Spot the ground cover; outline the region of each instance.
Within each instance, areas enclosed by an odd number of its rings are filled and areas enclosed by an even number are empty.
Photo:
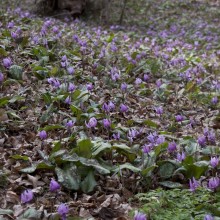
[[[147,215],[148,219],[211,219],[220,217],[219,178],[219,131],[220,127],[219,100],[220,96],[219,57],[219,13],[217,8],[203,1],[166,1],[148,2],[147,7],[140,10],[141,4],[135,4],[136,8],[129,7],[124,16],[123,25],[101,26],[85,20],[72,20],[68,17],[63,20],[47,17],[41,18],[6,1],[2,5],[0,12],[0,157],[0,187],[1,191],[0,214],[3,219],[75,219],[133,219],[134,210],[139,210]],[[113,13],[112,22],[117,17]],[[137,16],[129,17],[129,13]]]

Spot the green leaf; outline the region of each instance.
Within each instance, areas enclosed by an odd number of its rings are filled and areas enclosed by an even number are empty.
[[[7,209],[0,209],[0,215],[13,215],[13,210]]]
[[[143,123],[148,126],[154,128],[158,128],[159,126],[157,123],[152,121],[153,120],[147,119],[149,120],[145,120]]]
[[[74,164],[70,163],[67,165],[62,169],[61,169],[57,167],[55,170],[56,173],[58,177],[58,182],[59,182],[65,187],[68,189],[73,190],[79,190],[81,181],[81,177],[77,172],[77,168]]]
[[[46,105],[48,105],[52,103],[52,99],[50,93],[47,92],[47,93],[42,94],[42,96]]]
[[[22,100],[23,102],[25,99],[25,98],[21,96],[17,95],[18,96],[13,96],[9,101],[9,103],[14,103],[14,102]]]
[[[21,169],[20,171],[24,173],[31,173],[35,172],[35,171],[37,167],[37,165],[32,165],[32,166],[25,168]]]
[[[177,182],[165,181],[161,182],[159,182],[159,185],[172,189],[177,188],[182,188],[183,186],[183,185]]]
[[[175,170],[175,166],[174,164],[169,162],[167,162],[163,163],[161,166],[160,164],[158,174],[161,178],[165,179],[170,178],[173,174]]]
[[[84,193],[88,193],[93,191],[95,186],[97,185],[97,183],[94,176],[94,172],[92,171],[90,171],[83,181],[81,183],[81,188]]]
[[[11,158],[18,160],[22,160],[27,161],[29,160],[29,157],[28,156],[16,155],[12,155]]]
[[[4,105],[8,104],[9,101],[9,97],[2,97],[4,98],[0,98],[0,107],[4,106]]]
[[[79,139],[77,142],[77,147],[72,151],[74,152],[78,155],[85,158],[91,158],[92,152],[92,147],[93,145],[90,139]]]
[[[120,165],[112,171],[117,173],[124,169],[128,169],[136,173],[141,171],[142,170],[138,168],[133,166],[133,165],[129,163],[125,163],[125,164]]]
[[[63,129],[64,127],[64,126],[57,124],[55,125],[49,125],[45,126],[42,130],[49,131],[58,130],[59,129]]]
[[[111,144],[103,141],[95,141],[91,142],[93,143],[92,151],[92,155],[94,156],[98,156],[101,152],[106,152],[108,151],[112,148]]]
[[[0,47],[0,55],[3,56],[7,56],[7,52],[5,51],[6,50]]]
[[[31,218],[36,219],[40,219],[41,217],[41,211],[38,211],[34,208],[30,208],[26,210],[22,216],[22,218],[29,219],[33,219]]]
[[[22,80],[22,75],[23,71],[22,67],[21,67],[17,65],[12,65],[9,70],[9,77],[13,79],[20,80]]]
[[[90,167],[92,167],[98,171],[96,172],[99,172],[101,174],[109,174],[110,172],[110,171],[99,164],[98,161],[97,161],[94,159],[88,159],[80,157],[80,162],[84,165]]]

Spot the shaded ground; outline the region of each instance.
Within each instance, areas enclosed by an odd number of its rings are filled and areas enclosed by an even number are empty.
[[[169,188],[189,188],[188,180],[194,176],[206,187],[211,177],[219,177],[219,166],[214,170],[210,165],[210,157],[219,156],[219,93],[220,89],[219,66],[219,38],[220,34],[219,10],[213,5],[192,1],[150,1],[147,8],[141,8],[141,2],[132,7],[128,6],[124,19],[124,26],[115,25],[103,27],[77,20],[73,21],[66,17],[66,22],[49,18],[40,18],[16,9],[6,11],[1,8],[0,52],[1,60],[9,57],[13,63],[8,66],[1,61],[0,71],[5,75],[0,85],[0,135],[1,179],[1,208],[0,213],[7,219],[29,219],[32,214],[37,219],[46,219],[55,214],[60,203],[67,203],[70,208],[69,216],[79,216],[85,219],[92,217],[96,219],[129,219],[128,214],[131,208],[129,199],[137,193],[160,187]],[[35,200],[29,204],[20,204],[20,194],[26,189],[33,189]],[[58,194],[48,191],[51,178],[55,179],[63,186]],[[120,8],[112,6],[111,21],[118,21]],[[93,116],[97,121],[95,128],[90,128],[86,125]],[[46,130],[48,137],[42,141],[39,136],[40,130]],[[177,156],[183,152],[187,159],[177,160]],[[173,141],[178,146],[173,150],[168,148]],[[110,127],[103,123],[103,119],[110,119]],[[73,121],[75,126],[69,127],[65,124],[69,121]],[[202,220],[204,212],[198,217]],[[10,22],[14,22],[14,26],[10,27]],[[112,101],[114,107],[108,107]],[[35,208],[27,212],[30,207]]]

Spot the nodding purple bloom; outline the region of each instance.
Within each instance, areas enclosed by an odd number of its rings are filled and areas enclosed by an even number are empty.
[[[51,192],[55,192],[60,189],[60,184],[56,181],[53,179],[52,179],[49,186]]]
[[[66,124],[65,126],[70,129],[71,128],[73,127],[74,123],[72,120],[69,120]]]
[[[69,83],[68,87],[68,91],[71,92],[73,92],[75,89],[75,85],[73,83]]]
[[[126,92],[127,88],[127,84],[125,82],[121,84],[121,90],[124,92]]]
[[[39,132],[39,137],[42,139],[40,140],[45,140],[47,137],[47,132],[44,130],[43,130]]]
[[[217,167],[219,163],[219,158],[217,157],[211,157],[210,164],[213,168]]]
[[[7,26],[8,29],[12,29],[14,26],[14,22],[12,21],[13,22],[9,22]]]
[[[103,121],[103,125],[106,129],[110,128],[111,125],[111,121],[108,119],[103,119],[102,123]]]
[[[190,191],[193,192],[199,187],[199,183],[193,176],[192,181],[191,178],[189,182],[190,186]]]
[[[151,151],[153,147],[152,148],[152,144],[145,144],[143,147],[142,151],[147,154]]]
[[[92,119],[91,117],[87,125],[86,121],[85,123],[87,128],[92,128],[96,127],[97,123],[97,122],[96,118],[92,117]]]
[[[215,141],[216,139],[214,131],[212,130],[213,131],[209,131],[208,134],[207,138],[210,143],[215,144]]]
[[[214,220],[214,217],[211,215],[207,214],[204,218],[204,220]]]
[[[162,115],[163,113],[163,107],[161,106],[157,107],[155,107],[155,110],[157,114]]]
[[[18,36],[17,32],[11,32],[11,37],[14,39],[18,38]]]
[[[180,153],[178,153],[177,155],[177,159],[180,163],[181,162],[185,159],[186,156],[184,152]]]
[[[38,44],[39,42],[39,37],[38,36],[34,36],[32,40],[33,40],[34,44]]]
[[[73,67],[69,67],[68,66],[67,71],[70,75],[74,74],[75,71]]]
[[[34,195],[33,194],[32,190],[28,189],[24,190],[24,191],[21,195],[21,202],[23,203],[27,203],[31,201],[32,200]]]
[[[150,78],[150,76],[148,74],[144,74],[143,79],[146,83]]]
[[[62,56],[61,60],[62,62],[66,62],[67,60],[67,56],[65,55],[63,56]]]
[[[120,106],[120,112],[123,112],[121,113],[126,112],[128,111],[128,107],[126,105],[122,104]]]
[[[212,104],[216,105],[218,102],[218,97],[213,97],[211,101],[212,103]]]
[[[184,119],[185,118],[181,115],[176,115],[175,118],[177,122],[182,122]]]
[[[0,72],[0,83],[2,83],[4,79],[4,77],[3,73]]]
[[[136,78],[135,83],[137,85],[141,84],[142,83],[142,79],[138,78]]]
[[[155,143],[157,144],[155,145],[159,145],[165,142],[165,137],[163,135],[159,135],[157,138]]]
[[[87,90],[90,91],[94,88],[93,87],[92,83],[88,83],[86,86]]]
[[[116,133],[114,133],[112,137],[116,140],[119,140],[120,138],[120,133],[118,132]]]
[[[3,65],[5,68],[9,68],[12,64],[12,62],[10,58],[4,58],[3,61]]]
[[[197,141],[200,146],[203,147],[206,145],[206,137],[203,135],[202,135],[198,137]]]
[[[151,143],[155,143],[157,137],[157,133],[155,132],[151,133],[147,136],[147,138]]]
[[[160,79],[159,78],[156,82],[156,86],[159,88],[160,88],[162,84],[162,80]]]
[[[104,103],[102,107],[102,109],[106,112],[110,112],[114,110],[115,108],[115,106],[113,102],[109,101],[108,103]]]
[[[59,28],[56,26],[55,25],[52,29],[52,30],[54,33],[58,33],[59,32]]]
[[[128,135],[127,135],[130,142],[133,142],[134,137],[135,139],[140,133],[135,129],[133,128],[128,131]]]
[[[177,148],[177,146],[175,142],[171,142],[168,144],[168,148],[167,149],[169,153],[170,153],[176,150]]]
[[[134,220],[147,220],[146,214],[144,214],[140,212],[136,212],[135,217],[134,215]]]
[[[62,218],[62,220],[66,220],[66,215],[67,215],[69,211],[69,207],[65,204],[63,204],[63,203],[59,205],[58,209],[58,213]]]
[[[217,177],[213,177],[209,179],[208,186],[209,189],[214,190],[220,185],[220,179]]]
[[[64,102],[69,105],[71,104],[71,97],[69,95],[65,100]]]

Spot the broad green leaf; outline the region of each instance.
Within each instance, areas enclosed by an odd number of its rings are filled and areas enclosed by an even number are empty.
[[[9,100],[9,103],[13,103],[17,101],[22,101],[20,100],[24,101],[26,99],[24,97],[17,95],[13,97]]]
[[[158,174],[161,178],[165,179],[170,178],[173,174],[175,170],[175,165],[169,162],[166,162],[161,165],[160,164]]]
[[[151,121],[153,120],[147,119],[149,120],[145,120],[144,123],[146,125],[150,127],[157,128],[160,126],[155,122]]]
[[[107,152],[112,148],[111,144],[103,141],[95,141],[91,142],[93,143],[92,151],[92,155],[94,156],[98,156],[101,152],[103,153]]]
[[[85,158],[91,158],[92,152],[92,147],[93,145],[90,139],[79,139],[77,142],[77,147],[73,149],[73,153],[74,152],[78,155]]]
[[[12,211],[14,210],[6,209],[0,209],[0,215],[13,215],[14,212]]]
[[[164,182],[159,182],[159,185],[172,189],[177,188],[182,188],[183,186],[183,185],[177,182],[167,181],[162,181]]]
[[[24,173],[31,173],[35,172],[36,168],[37,170],[37,165],[32,165],[32,166],[25,168],[21,169],[20,171]]]
[[[28,156],[16,155],[12,155],[11,158],[18,160],[22,160],[27,161],[29,160],[29,157]]]
[[[94,172],[92,171],[90,171],[83,181],[81,183],[81,188],[84,193],[88,193],[93,191],[95,186],[97,185],[97,183],[94,176]]]
[[[9,70],[9,76],[10,78],[18,80],[22,80],[22,76],[23,70],[21,66],[16,65],[12,65]]]
[[[124,169],[127,169],[132,171],[136,173],[141,171],[142,170],[138,168],[133,166],[133,165],[129,163],[125,163],[121,165],[120,165],[112,171],[115,172],[119,172]]]
[[[43,128],[43,130],[47,131],[51,131],[61,129],[65,128],[64,127],[64,126],[57,124],[55,125],[48,125]]]
[[[55,170],[56,173],[58,177],[58,182],[59,182],[65,187],[68,189],[73,190],[79,190],[81,181],[81,177],[80,176],[77,172],[77,167],[73,164],[71,163],[67,165],[62,169],[57,167]]]
[[[9,97],[2,97],[4,98],[0,98],[0,107],[4,106],[5,105],[9,102]]]
[[[110,172],[110,171],[99,164],[97,160],[93,159],[88,159],[80,157],[80,162],[84,165],[90,167],[92,167],[98,171],[96,172],[99,172],[101,174],[109,174]]]
[[[22,218],[27,219],[40,219],[41,217],[41,211],[39,211],[34,208],[30,208],[26,210],[22,216]]]

